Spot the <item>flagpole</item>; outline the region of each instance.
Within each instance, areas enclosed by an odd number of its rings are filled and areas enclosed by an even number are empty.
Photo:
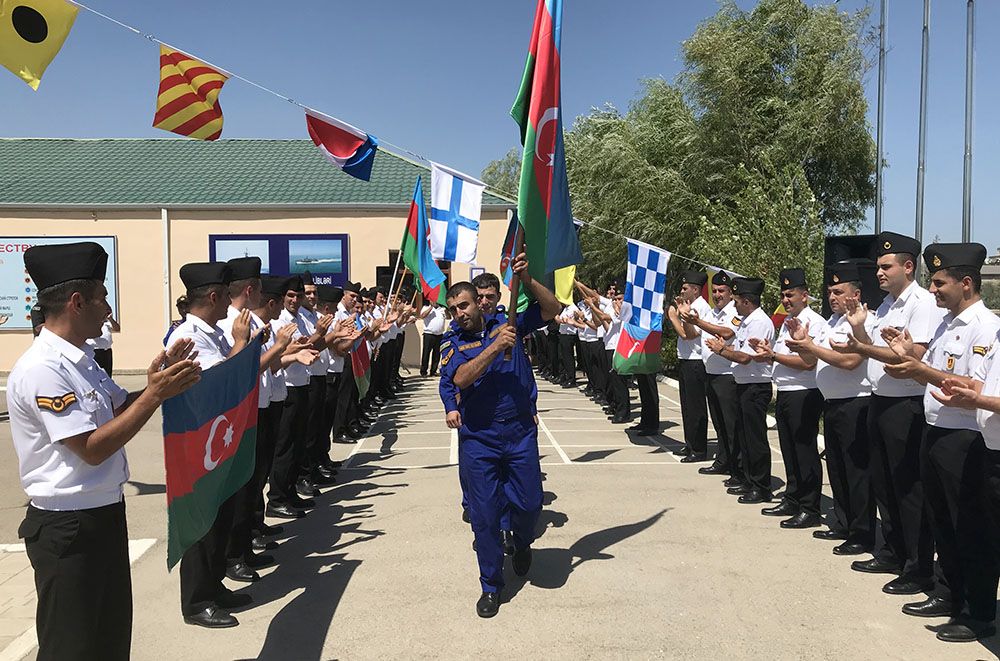
[[[390,284],[389,293],[391,295],[395,287],[396,277],[399,271],[399,266],[401,262],[402,258],[403,251],[401,248],[398,252],[397,259]],[[387,309],[388,305],[388,300],[385,308]],[[404,276],[405,274],[405,267],[404,269]],[[384,308],[383,312],[384,314],[385,310]],[[404,231],[405,233],[405,226]]]
[[[915,239],[922,244],[923,230],[924,193],[926,158],[926,126],[929,62],[930,0],[924,0],[924,7],[922,37],[922,49],[919,110],[918,151],[915,216]]]
[[[966,70],[965,123],[965,140],[963,186],[963,203],[962,242],[971,242],[971,199],[972,177],[973,101],[974,59],[975,19],[975,0],[967,0]]]
[[[886,52],[885,43],[887,0],[881,0],[880,7],[879,46],[878,88],[877,105],[877,127],[876,132],[877,152],[876,175],[876,195],[874,229],[876,235],[882,231],[883,193],[883,162],[884,158],[883,143]]]
[[[518,272],[514,272],[511,278],[507,325],[516,330],[517,321],[518,303],[520,286],[520,276]],[[513,258],[516,262],[517,257],[524,251],[524,235],[523,228],[519,222],[518,224],[515,236],[515,245]],[[512,348],[509,348],[505,351],[504,360],[510,360],[512,356]]]

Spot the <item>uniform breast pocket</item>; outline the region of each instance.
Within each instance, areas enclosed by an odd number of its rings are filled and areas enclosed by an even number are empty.
[[[955,371],[956,367],[960,362],[966,350],[965,346],[958,342],[950,342],[943,347],[943,351],[945,359],[945,369],[951,372]]]

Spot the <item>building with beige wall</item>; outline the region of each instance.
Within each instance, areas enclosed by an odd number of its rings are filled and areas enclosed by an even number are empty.
[[[118,140],[1,139],[0,144],[0,240],[22,237],[78,237],[112,236],[116,238],[118,315],[122,330],[114,336],[115,370],[144,370],[159,349],[169,321],[176,316],[172,301],[185,291],[177,273],[183,263],[209,260],[209,235],[287,235],[345,234],[349,247],[345,276],[366,286],[375,285],[377,268],[390,269],[400,243],[416,177],[423,176],[425,200],[429,205],[430,169],[385,152],[378,153],[370,182],[358,181],[327,163],[310,141],[224,140],[213,143],[183,140]],[[507,227],[507,211],[515,206],[512,201],[487,193],[483,201],[478,254],[479,265],[495,273]],[[0,371],[8,371],[33,339],[30,330],[5,330],[0,325]],[[408,331],[405,361],[411,365],[418,359],[419,333],[412,326]],[[452,264],[448,283],[469,279],[470,265]],[[0,254],[2,260],[22,259],[16,250]]]

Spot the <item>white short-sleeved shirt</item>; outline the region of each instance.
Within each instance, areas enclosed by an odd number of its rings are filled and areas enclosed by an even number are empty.
[[[444,308],[439,306],[425,306],[421,313],[429,307],[431,308],[423,320],[423,333],[433,335],[443,335],[446,329],[446,312]]]
[[[96,350],[104,350],[111,349],[113,341],[112,332],[112,326],[110,321],[106,320],[102,326],[102,332],[100,337],[86,340],[87,344]]]
[[[559,332],[562,335],[572,335],[577,333],[578,331],[577,327],[571,324],[560,323]],[[567,305],[559,316],[566,318],[572,318],[578,309],[575,305]]]
[[[908,330],[915,343],[926,344],[932,340],[936,330],[944,315],[944,311],[937,307],[934,296],[913,281],[896,300],[891,294],[887,295],[875,313],[875,329],[870,335],[874,346],[884,347],[888,346],[881,336],[881,328],[892,327]],[[911,379],[896,379],[886,374],[883,362],[876,360],[868,360],[869,377],[874,394],[889,397],[909,397],[923,395],[925,389],[923,384]]]
[[[319,352],[317,359],[307,368],[311,376],[323,376],[327,373],[330,362],[330,356],[329,352],[325,350]],[[300,307],[299,316],[305,320],[308,331],[307,337],[315,333],[319,318],[316,312],[315,312],[304,307]]]
[[[581,341],[590,343],[592,342],[596,342],[601,338],[597,330],[588,326],[578,330],[579,337]],[[589,307],[584,304],[584,307],[577,307],[586,321],[593,321],[593,314]]]
[[[330,364],[328,368],[328,373],[342,373],[344,370],[344,356],[339,356],[331,350],[329,350]],[[335,313],[333,327],[336,327],[342,321],[351,316],[343,306],[339,304]]]
[[[95,363],[91,347],[79,348],[45,328],[16,363],[8,378],[7,395],[12,438],[18,459],[21,483],[33,506],[43,510],[62,511],[96,508],[120,502],[123,496],[122,487],[129,477],[128,464],[123,448],[97,466],[91,466],[61,441],[96,429],[112,420],[115,410],[125,403],[128,393],[120,387]]]
[[[976,373],[994,344],[1000,327],[1000,319],[986,308],[982,301],[978,301],[956,316],[947,314],[939,326],[923,360],[931,368],[959,376],[972,376]],[[932,392],[941,392],[937,386],[926,384],[924,396],[924,410],[927,423],[940,428],[978,430],[977,416],[973,410],[944,406],[932,396]]]
[[[272,389],[275,376],[269,368],[263,370],[259,377],[260,384],[258,398],[258,408],[267,408],[272,400]],[[268,340],[262,344],[262,355],[274,347],[275,341],[274,333],[268,335]],[[251,311],[250,314],[251,328],[262,328],[264,324],[263,320]]]
[[[616,350],[622,329],[622,321],[618,313],[615,311],[613,301],[607,298],[601,297],[601,311],[611,317],[611,321],[604,335],[605,350]]]
[[[677,345],[677,358],[683,360],[697,360],[702,359],[703,340],[701,331],[695,326],[698,336],[692,339],[685,339],[678,336]],[[706,318],[711,315],[712,308],[704,298],[699,295],[691,304],[691,309],[696,312],[702,318]]]
[[[753,312],[741,319],[732,346],[734,350],[752,355],[756,354],[756,350],[748,344],[750,339],[766,339],[770,341],[774,341],[774,326],[770,317],[760,308],[756,308]],[[752,361],[746,365],[735,363],[733,369],[734,379],[739,384],[770,383],[772,375],[772,368],[771,363]]]
[[[974,373],[973,378],[983,383],[982,395],[992,397],[1000,397],[1000,338],[994,338],[993,347]],[[982,433],[987,447],[992,450],[1000,450],[1000,414],[978,408],[975,413],[979,428]]]
[[[778,391],[782,392],[813,389],[817,388],[815,368],[805,370],[801,370],[786,366],[775,361],[772,368],[772,379]],[[808,324],[808,333],[815,341],[826,321],[817,313],[807,306],[796,317],[804,324]],[[779,330],[777,339],[774,344],[774,353],[784,355],[796,354],[787,347],[786,341],[791,337],[784,322]]]
[[[308,338],[311,334],[301,313],[294,316],[284,308],[278,318],[271,322],[273,333],[287,325],[294,324],[296,329],[292,336],[293,342],[303,337]],[[286,386],[299,387],[308,385],[310,380],[310,372],[306,366],[298,362],[293,362],[284,367]]]
[[[855,368],[850,370],[839,368],[821,360],[817,360],[816,373],[817,385],[826,400],[836,400],[870,396],[872,390],[868,375],[867,358]],[[852,328],[846,317],[841,314],[834,314],[823,326],[820,334],[813,339],[817,345],[827,349],[831,348],[831,341],[844,343],[852,332]],[[866,326],[870,335],[874,328],[874,320],[870,314]]]
[[[727,375],[733,373],[734,363],[711,351],[705,343],[712,335],[703,331],[701,335],[702,348],[701,353],[707,373],[713,375]],[[727,305],[721,308],[710,307],[709,312],[701,317],[708,322],[714,325],[733,329],[734,333],[738,330],[740,323],[736,310],[734,302],[730,301]]]
[[[204,371],[227,359],[231,348],[221,328],[209,324],[193,313],[189,312],[181,325],[176,328],[169,338],[167,345],[168,349],[182,339],[191,339],[194,343],[194,349],[199,353],[195,359]]]

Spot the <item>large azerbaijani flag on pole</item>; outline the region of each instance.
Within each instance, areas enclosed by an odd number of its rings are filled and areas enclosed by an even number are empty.
[[[162,409],[168,510],[167,565],[170,570],[181,558],[183,553],[207,533],[215,520],[220,506],[249,480],[254,470],[258,408],[259,370],[261,342],[258,338],[237,355],[203,372],[200,381],[187,391],[164,402]]]
[[[661,365],[660,351],[662,336],[662,323],[667,270],[671,253],[647,244],[628,239],[628,263],[627,280],[621,312],[622,329],[613,359],[614,369],[621,374],[646,374],[658,372]]]
[[[510,114],[520,127],[523,156],[518,198],[518,218],[523,228],[530,275],[553,289],[554,271],[579,264],[583,259],[572,217],[564,151],[560,77],[561,63],[560,54],[563,0],[539,0],[526,63],[519,91]]]
[[[438,266],[432,255],[430,244],[430,232],[423,195],[421,179],[418,175],[400,248],[404,264],[414,275],[415,280],[419,283],[423,297],[429,301],[440,301],[443,296],[442,287],[447,279]]]

